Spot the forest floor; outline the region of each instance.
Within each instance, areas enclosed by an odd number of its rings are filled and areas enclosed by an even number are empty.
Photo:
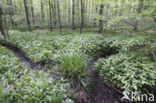
[[[116,35],[116,37],[106,37],[106,41],[103,41],[103,36],[101,35],[88,34],[75,36],[73,35],[64,35],[63,33],[63,36],[59,35],[58,36],[56,32],[56,37],[52,37],[54,36],[50,34],[53,32],[49,32],[45,30],[34,31],[38,33],[33,35],[35,35],[36,36],[32,36],[32,34],[28,32],[30,34],[26,35],[24,34],[21,36],[19,36],[20,32],[18,33],[17,31],[17,38],[16,35],[12,39],[12,40],[17,39],[16,43],[15,44],[11,41],[7,42],[2,42],[1,44],[2,46],[7,48],[7,49],[15,54],[15,56],[19,58],[20,62],[22,62],[22,64],[31,68],[30,72],[32,71],[39,70],[43,70],[41,69],[48,65],[52,68],[56,68],[48,64],[50,62],[54,62],[52,61],[45,62],[44,60],[45,58],[45,60],[49,59],[49,56],[57,54],[58,55],[56,51],[54,50],[57,50],[62,53],[58,54],[61,55],[65,52],[70,52],[65,50],[70,50],[71,47],[73,51],[77,46],[76,51],[78,48],[78,53],[80,49],[85,50],[86,50],[85,53],[87,53],[90,55],[93,55],[88,53],[92,53],[99,55],[97,59],[95,59],[91,56],[91,61],[87,63],[89,64],[87,66],[92,84],[93,84],[93,89],[86,95],[85,91],[81,89],[77,91],[78,96],[79,97],[74,100],[80,103],[132,103],[128,101],[120,101],[123,96],[122,91],[121,91],[113,86],[113,84],[108,86],[103,81],[104,77],[101,77],[101,74],[100,74],[96,71],[95,64],[100,58],[108,58],[114,55],[118,54],[118,50],[117,50],[119,46],[113,41],[119,39],[118,43],[124,47],[124,49],[120,48],[120,49],[125,50],[129,50],[127,49],[131,48],[135,50],[141,47],[145,47],[146,43],[146,42],[145,38],[138,37],[138,39],[133,37],[132,35],[127,35],[126,39],[131,39],[126,41],[127,44],[125,46],[125,41],[122,41],[125,36]],[[115,47],[110,47],[110,43],[112,46],[112,40],[115,44]],[[42,52],[42,51],[50,49],[51,51]],[[101,45],[101,43],[109,43],[106,45]],[[71,34],[68,32],[64,34]],[[40,56],[44,57],[43,60]],[[91,45],[95,43],[97,45]],[[38,55],[37,54],[37,53],[42,53]],[[26,55],[29,54],[30,56]],[[50,52],[53,51],[53,53]],[[23,38],[25,39],[20,39]],[[10,43],[12,42],[13,44]],[[35,58],[36,60],[33,59]]]
[[[99,74],[94,70],[94,62],[92,62],[88,65],[89,73],[90,73],[92,77],[91,77],[94,84],[95,92],[92,97],[93,97],[95,98],[91,98],[95,101],[91,103],[129,103],[125,101],[126,102],[121,101],[122,95],[123,97],[122,93],[120,93],[113,88],[109,87],[103,83],[101,78]]]
[[[90,61],[88,64],[88,69],[89,73],[91,76],[91,78],[93,85],[94,90],[92,91],[90,91],[90,97],[87,97],[84,92],[85,91],[78,91],[79,97],[80,95],[81,100],[79,100],[76,102],[83,103],[131,103],[128,101],[121,101],[121,99],[123,96],[122,92],[118,91],[118,90],[112,87],[109,87],[103,83],[101,78],[99,74],[94,70],[94,61]],[[28,66],[33,69],[31,72],[36,70],[32,68],[37,68],[42,67],[47,64],[45,64],[41,62],[35,62],[29,58],[27,56],[26,58],[25,52],[21,49],[17,47],[7,43],[5,44],[1,44],[9,50],[13,52],[20,60],[23,64],[23,65]]]

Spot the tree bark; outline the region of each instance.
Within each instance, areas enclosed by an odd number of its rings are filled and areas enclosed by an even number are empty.
[[[32,31],[31,28],[31,26],[29,18],[29,13],[27,5],[27,0],[24,0],[24,4],[26,17],[28,26],[30,33]]]
[[[42,23],[44,23],[44,7],[43,0],[41,2],[41,11],[42,19]]]
[[[69,4],[68,13],[68,20],[69,24],[71,21],[70,17],[71,13],[71,9],[70,0],[68,0]]]
[[[57,25],[57,20],[56,17],[57,19],[56,14],[57,10],[56,5],[57,5],[56,0],[54,0],[54,6],[53,13],[54,23],[54,27],[58,26]]]
[[[80,4],[79,0],[77,0],[77,6],[78,12],[77,10],[78,14],[77,12],[78,22],[78,27],[80,27],[79,20],[80,22]]]
[[[34,0],[31,0],[31,6],[32,18],[33,24],[35,24],[35,19],[34,14],[33,1]]]
[[[14,5],[14,13],[17,14],[17,6],[15,2],[13,3]]]
[[[57,0],[57,4],[58,14],[59,24],[60,32],[62,32],[61,22],[60,13],[59,0]]]
[[[52,11],[51,9],[52,14],[51,12],[52,16],[52,20],[54,24],[53,28],[55,28],[56,27],[55,22],[56,22],[54,14],[55,14],[55,11],[53,3],[51,1],[51,7]]]
[[[50,0],[49,1],[49,5],[50,17],[50,30],[53,31],[52,19],[52,15],[51,4]]]
[[[137,11],[137,12],[139,15],[142,11],[143,5],[143,1],[145,0],[139,0],[139,5]],[[133,28],[135,32],[138,32],[139,29],[138,28],[139,21],[136,19],[136,22]]]
[[[154,51],[152,51],[152,54],[155,61],[156,61],[156,56]]]
[[[156,17],[154,15],[153,18],[156,24]]]
[[[75,0],[72,0],[72,29],[75,30],[75,17],[74,19],[75,13]]]
[[[88,7],[89,3],[88,5],[88,0],[85,0],[85,11],[84,9],[85,13],[85,26],[87,26],[88,18],[88,14],[87,16],[88,12]]]
[[[102,18],[100,18],[99,23],[99,31],[97,32],[102,33],[103,29],[103,22]],[[103,12],[104,4],[101,4],[100,6],[100,10],[99,15],[102,16],[103,14]]]
[[[137,32],[138,32],[138,21],[137,19],[133,28],[134,31]]]
[[[0,6],[0,29],[1,33],[5,38],[7,36],[4,29],[2,19],[3,12],[2,11],[1,4]]]
[[[93,26],[95,29],[96,25],[96,17],[94,17],[94,21]],[[96,4],[96,11],[95,12],[97,13],[98,6]]]
[[[9,13],[12,25],[17,26],[17,25],[13,19],[11,18],[14,16],[14,12],[13,7],[12,0],[7,0],[7,4],[9,7],[8,12],[9,10]]]
[[[80,34],[82,34],[82,32],[84,24],[84,7],[83,0],[81,0],[81,23],[80,30]]]

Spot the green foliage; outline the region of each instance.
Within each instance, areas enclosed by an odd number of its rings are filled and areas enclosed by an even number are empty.
[[[68,82],[67,84],[63,78],[62,78],[55,80],[57,78],[53,78],[50,70],[46,71],[46,72],[43,70],[32,70],[27,67],[25,67],[21,64],[20,64],[18,59],[10,52],[6,49],[0,46],[0,71],[0,102],[12,103],[13,102],[24,102],[22,103],[29,102],[29,103],[36,102],[41,102],[60,103],[68,103],[65,101],[71,101],[71,103],[73,102],[72,97],[70,91],[70,86]]]
[[[88,75],[87,67],[86,67],[87,65],[85,59],[84,61],[85,56],[79,54],[73,53],[75,54],[71,53],[73,54],[68,54],[62,57],[61,58],[60,66],[60,70],[63,74],[65,78],[69,79],[71,83],[72,82],[75,86],[81,85],[82,86],[86,86],[84,85],[88,82],[84,82],[87,81]]]
[[[112,40],[109,40],[113,43],[109,44],[113,47],[118,47],[119,52],[120,51],[117,55],[113,55],[107,58],[103,58],[99,59],[95,66],[97,71],[98,71],[103,80],[103,82],[109,84],[107,85],[112,85],[112,84],[118,88],[122,89],[124,91],[128,94],[129,94],[133,91],[136,94],[142,93],[144,92],[149,93],[153,93],[153,92],[155,89],[155,80],[156,74],[155,76],[156,71],[155,69],[156,67],[154,58],[155,58],[156,51],[155,47],[156,47],[154,38],[156,37],[154,36],[145,36],[135,35],[135,39],[133,36],[116,37],[112,38]],[[148,90],[147,88],[148,86]]]
[[[132,34],[134,35],[121,35],[119,34],[103,35],[87,33],[80,35],[76,32],[67,34],[69,33],[65,31],[64,35],[56,33],[21,32],[17,31],[9,31],[10,38],[5,39],[8,43],[13,43],[24,50],[29,58],[36,61],[41,60],[47,62],[49,65],[49,61],[55,63],[55,65],[59,65],[57,69],[51,72],[52,65],[46,67],[43,69],[48,69],[48,73],[43,70],[36,70],[32,72],[29,68],[23,66],[15,56],[6,49],[2,47],[0,49],[1,51],[0,56],[1,63],[0,67],[1,84],[4,91],[7,88],[12,88],[4,94],[4,100],[13,101],[30,101],[28,102],[43,100],[42,102],[65,102],[72,101],[72,97],[70,91],[71,87],[74,86],[75,87],[79,86],[87,91],[91,90],[91,84],[90,77],[87,70],[87,61],[96,57],[106,57],[99,60],[96,65],[96,69],[100,74],[102,78],[104,83],[111,84],[119,88],[128,93],[133,90],[136,94],[142,92],[150,92],[154,91],[156,73],[155,68],[155,63],[154,63],[156,51],[155,47],[155,38],[154,34],[150,36],[146,35]],[[63,75],[63,77],[59,75],[53,74],[55,71],[59,74]],[[56,80],[55,81],[55,77],[63,79]],[[148,91],[145,87],[151,88]],[[17,88],[16,92],[13,88]],[[70,82],[73,85],[69,85]],[[30,91],[25,91],[25,89],[28,90]],[[26,99],[22,99],[26,97]],[[112,56],[110,55],[115,54]]]
[[[100,75],[105,83],[109,84],[113,84],[124,91],[129,94],[131,93],[131,91],[135,92],[136,94],[144,92],[149,93],[149,92],[153,92],[155,89],[155,81],[156,77],[155,73],[156,73],[155,67],[155,63],[151,61],[150,60],[148,56],[144,55],[140,55],[138,54],[144,52],[142,51],[136,51],[139,53],[133,53],[135,52],[129,53],[120,53],[116,55],[111,56],[108,58],[104,59],[100,59],[96,64],[96,69],[100,74]],[[150,90],[146,88],[147,87],[151,88],[150,89]]]
[[[53,61],[53,63],[57,63],[60,61],[60,57],[65,54],[69,52],[73,52],[85,54],[91,57],[104,57],[117,53],[121,51],[125,52],[126,51],[135,50],[139,48],[141,48],[149,44],[149,41],[148,41],[146,36],[138,35],[117,35],[119,34],[113,35],[100,35],[87,33],[82,35],[80,35],[76,32],[74,33],[70,33],[70,35],[57,35],[57,31],[56,33],[36,33],[12,31],[9,32],[11,37],[6,40],[17,45],[25,51],[28,57],[36,61],[41,60],[46,62],[51,61]],[[69,32],[65,33],[66,34]]]
[[[0,85],[0,102],[4,101],[5,96],[6,96],[4,92],[4,88]]]

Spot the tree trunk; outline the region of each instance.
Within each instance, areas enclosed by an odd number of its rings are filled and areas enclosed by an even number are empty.
[[[82,34],[82,30],[84,25],[84,9],[83,0],[81,0],[81,25],[80,30],[80,34]]]
[[[70,18],[71,10],[70,0],[68,0],[69,4],[68,13],[68,21],[70,24],[71,20]]]
[[[75,30],[75,17],[74,19],[75,13],[75,0],[72,0],[72,29]]]
[[[12,1],[13,0],[7,0],[7,3],[9,7],[9,9],[8,9],[11,20],[12,25],[17,26],[17,25],[12,18],[14,14],[13,6]]]
[[[27,0],[24,0],[24,4],[26,16],[28,26],[30,33],[32,31],[31,28],[29,17],[29,13],[27,5]]]
[[[137,12],[139,15],[142,11],[143,5],[143,1],[145,0],[139,0],[139,5],[137,11]],[[138,32],[138,23],[139,25],[138,21],[139,22],[136,18],[136,22],[133,28],[135,32]]]
[[[108,10],[107,12],[106,10],[106,18],[105,22],[106,24],[106,28],[108,26],[109,14]],[[110,9],[110,4],[108,4],[107,7],[107,9]],[[119,26],[120,26],[119,22],[118,25]]]
[[[33,24],[35,24],[35,19],[34,14],[33,1],[34,0],[31,0],[31,6],[32,18]]]
[[[61,23],[60,13],[59,0],[57,0],[57,4],[58,14],[59,24],[60,32],[62,32]]]
[[[134,31],[137,32],[138,32],[138,21],[137,19],[133,28]]]
[[[89,0],[85,0],[85,10],[84,8],[85,14],[85,27],[87,27],[88,19],[88,4],[89,6],[88,1]]]
[[[41,11],[42,19],[42,23],[44,23],[44,5],[42,0],[41,3]]]
[[[93,26],[95,29],[96,25],[96,17],[94,17],[94,21]],[[96,11],[95,15],[97,12],[98,6],[96,4],[96,10],[95,13]]]
[[[17,14],[17,6],[15,2],[13,3],[14,5],[14,13]]]
[[[53,31],[52,19],[52,15],[51,4],[50,0],[49,1],[49,5],[50,17],[50,30]]]
[[[156,61],[156,56],[154,51],[152,51],[152,54],[155,61]]]
[[[80,4],[79,0],[77,0],[77,6],[78,12],[77,10],[78,14],[77,12],[78,22],[78,27],[80,27],[79,20],[80,22]]]
[[[99,33],[102,33],[103,29],[103,22],[102,18],[100,17],[99,24]],[[103,11],[104,5],[102,3],[100,6],[100,13],[99,11],[100,16],[102,16],[103,15]]]
[[[156,24],[156,19],[154,15],[153,18]]]
[[[0,6],[0,29],[1,33],[5,38],[7,36],[4,29],[2,19],[2,14],[3,16],[1,5]]]
[[[54,29],[56,27],[55,22],[56,22],[54,14],[55,14],[55,11],[53,3],[51,3],[51,10],[52,8],[51,12],[52,16],[52,20],[54,24],[54,28],[53,26]]]
[[[54,27],[58,26],[57,25],[57,21],[56,17],[57,19],[56,14],[57,10],[56,5],[57,5],[56,0],[54,0],[54,10],[53,8],[54,11],[53,12],[54,16],[53,14],[54,22]]]

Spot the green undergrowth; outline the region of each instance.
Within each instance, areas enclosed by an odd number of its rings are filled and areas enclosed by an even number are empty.
[[[5,61],[0,63],[5,66],[9,66],[6,68],[9,70],[2,72],[3,81],[8,82],[4,85],[2,81],[2,86],[0,87],[1,95],[4,99],[3,100],[27,101],[31,102],[43,100],[42,102],[48,102],[50,101],[56,103],[61,101],[63,102],[69,100],[70,102],[73,97],[70,88],[82,87],[84,89],[91,87],[90,77],[88,73],[87,66],[89,61],[95,58],[100,58],[96,64],[96,69],[99,73],[104,83],[111,84],[116,87],[119,88],[129,94],[133,90],[136,94],[142,92],[150,92],[154,91],[155,81],[155,71],[156,73],[155,66],[156,57],[155,59],[156,49],[154,35],[143,35],[135,34],[131,35],[115,34],[110,34],[106,35],[95,34],[87,32],[81,35],[77,32],[69,33],[67,32],[59,34],[58,32],[29,32],[9,31],[10,38],[4,39],[0,37],[3,41],[17,46],[22,49],[31,60],[36,61],[43,61],[49,64],[50,61],[53,65],[48,66],[42,70],[35,70],[31,72],[30,68],[22,66],[19,62],[20,61],[16,58],[18,62],[14,63],[9,61],[10,64],[5,63]],[[1,55],[8,60],[15,58],[14,54],[11,58],[8,52],[5,48],[4,54],[2,51]],[[20,64],[21,68],[15,68],[16,72],[12,71],[12,66],[13,68]],[[7,73],[11,74],[11,80],[6,79]],[[8,87],[11,88],[7,93],[4,93],[4,89]],[[15,92],[13,88],[18,89]],[[56,76],[52,73],[56,72]],[[59,81],[54,79],[59,78]],[[146,90],[146,87],[151,88]],[[44,69],[48,70],[48,73],[46,70],[46,73]],[[22,75],[18,78],[20,73]]]
[[[48,70],[32,70],[28,67],[23,66],[20,62],[18,58],[12,53],[5,48],[1,46],[0,47],[0,93],[0,102],[5,103],[27,103],[42,102],[50,103],[73,103],[73,100],[72,100],[74,96],[71,95],[70,86],[70,85],[66,80],[61,77],[56,81],[54,77],[51,75],[53,74],[52,71]]]
[[[25,51],[28,57],[35,61],[43,60],[48,61],[47,59],[49,59],[54,62],[56,63],[60,61],[61,56],[69,52],[73,52],[82,53],[87,55],[91,57],[105,57],[109,55],[117,53],[121,51],[125,51],[134,50],[138,48],[140,48],[148,44],[149,42],[150,41],[146,40],[147,37],[140,35],[116,35],[104,35],[88,33],[85,33],[81,35],[77,33],[73,34],[65,35],[60,35],[56,33],[45,33],[31,32],[33,33],[28,32],[10,31],[10,38],[6,40],[8,41],[15,44],[19,47]]]
[[[153,38],[156,38],[155,36],[148,36],[147,40],[151,41],[148,44],[140,47],[133,42],[133,43],[135,46],[134,51],[132,48],[131,51],[123,51],[115,55],[110,56],[107,58],[103,58],[99,59],[95,66],[96,69],[99,73],[102,78],[103,82],[109,84],[107,85],[112,85],[120,89],[130,95],[132,92],[136,94],[145,93],[155,93],[156,77],[156,57],[155,59],[156,51],[156,42],[153,41]],[[144,41],[143,45],[144,43],[146,44]],[[130,42],[132,41],[127,41]]]
[[[60,66],[60,70],[65,78],[69,79],[69,80],[73,86],[73,87],[77,87],[79,86],[83,88],[86,88],[90,81],[88,75],[89,77],[89,74],[87,68],[87,60],[85,60],[86,58],[86,56],[81,54],[73,53],[69,53],[67,54],[62,57],[61,58]]]

